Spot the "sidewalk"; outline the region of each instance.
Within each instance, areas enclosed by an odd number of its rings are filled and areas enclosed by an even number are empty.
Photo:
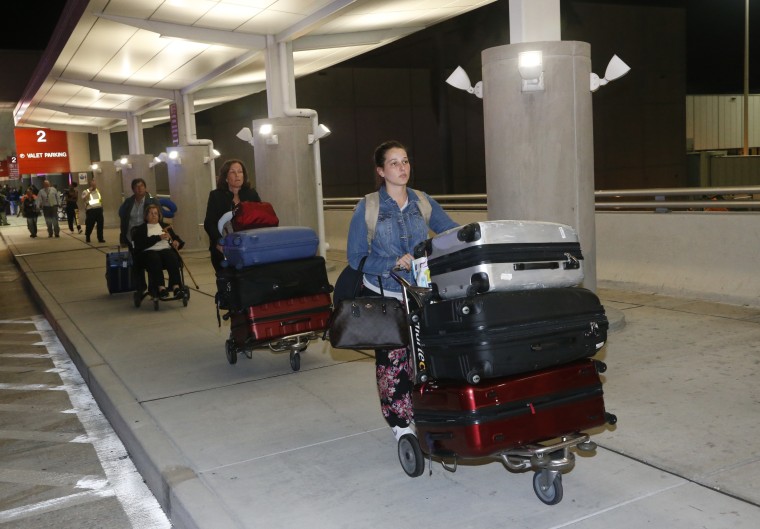
[[[463,465],[453,474],[434,462],[431,472],[413,480],[405,475],[397,460],[395,441],[379,412],[374,381],[374,361],[368,353],[332,350],[326,342],[313,342],[301,356],[301,371],[292,373],[287,352],[255,351],[251,360],[242,355],[235,366],[227,364],[224,349],[229,324],[218,329],[213,301],[214,277],[206,251],[182,254],[198,285],[187,308],[180,303],[164,303],[156,313],[150,303],[135,309],[130,294],[107,295],[103,255],[116,245],[92,246],[63,228],[60,239],[30,238],[22,219],[13,219],[14,226],[0,228],[0,232],[53,326],[144,477],[176,527],[221,528],[374,528],[389,524],[421,527],[518,528],[754,528],[760,518],[760,439],[757,413],[760,391],[760,310],[616,290],[599,290],[604,306],[624,313],[626,325],[610,334],[607,347],[597,356],[610,367],[604,376],[607,408],[620,418],[616,427],[597,431],[592,438],[601,446],[593,456],[578,456],[575,468],[563,477],[564,501],[550,508],[534,497],[531,473],[511,474],[496,460]],[[330,277],[333,281],[345,264],[332,254]],[[116,229],[105,230],[106,241],[118,240]]]

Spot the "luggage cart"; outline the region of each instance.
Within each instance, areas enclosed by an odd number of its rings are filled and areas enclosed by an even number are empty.
[[[533,482],[534,491],[539,500],[548,505],[557,505],[563,498],[562,474],[570,471],[575,466],[575,454],[570,450],[574,449],[584,452],[594,452],[597,446],[590,438],[588,434],[577,432],[568,433],[552,440],[538,440],[534,443],[526,444],[492,454],[488,457],[501,461],[508,470],[516,472],[534,471]],[[392,270],[391,275],[403,286],[403,303],[409,317],[410,327],[410,347],[412,355],[417,387],[428,382],[428,375],[425,371],[424,349],[420,347],[419,338],[420,314],[417,309],[433,301],[434,294],[433,289],[412,285]],[[398,457],[403,470],[409,477],[418,477],[424,473],[426,457],[432,466],[433,457],[440,460],[442,467],[449,472],[456,472],[459,460],[467,460],[454,453],[424,453],[420,442],[416,435],[406,434],[398,440]],[[613,426],[617,421],[617,416],[605,412],[605,422]],[[599,374],[606,370],[605,364],[596,360],[595,364]],[[427,444],[432,446],[435,439],[427,439]]]
[[[321,337],[324,331],[313,331],[281,337],[271,341],[263,340],[264,341],[247,340],[242,344],[238,344],[232,336],[225,341],[225,351],[228,362],[232,365],[237,363],[238,355],[242,354],[251,360],[253,351],[257,349],[268,349],[274,352],[279,353],[290,350],[289,356],[290,366],[293,371],[300,371],[300,354],[305,351],[311,341]]]
[[[329,293],[317,294],[284,299],[249,307],[240,311],[231,311],[222,316],[226,320],[230,320],[230,334],[225,343],[225,350],[228,362],[235,365],[239,354],[243,354],[251,360],[253,349],[267,349],[277,353],[289,351],[290,365],[293,371],[300,370],[300,354],[305,351],[311,341],[321,337],[327,329],[332,311],[332,303]]]

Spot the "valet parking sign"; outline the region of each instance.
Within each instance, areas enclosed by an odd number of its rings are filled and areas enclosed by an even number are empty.
[[[18,170],[20,174],[68,173],[70,169],[66,132],[48,129],[30,128],[15,128],[16,149],[18,161]]]

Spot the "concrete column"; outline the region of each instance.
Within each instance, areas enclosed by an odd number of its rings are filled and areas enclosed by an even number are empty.
[[[182,146],[168,148],[167,153],[177,152],[178,160],[168,160],[167,165],[171,198],[178,208],[177,212],[170,222],[179,236],[186,241],[186,250],[208,249],[208,238],[203,228],[203,224],[209,192],[211,191],[211,182],[208,175],[209,170],[207,165],[203,163],[204,157],[208,157],[208,146]]]
[[[279,218],[281,226],[308,226],[318,232],[315,173],[312,146],[308,144],[308,136],[312,131],[311,118],[290,117],[255,120],[251,123],[254,134],[254,153],[256,177],[256,188],[263,200],[272,203]],[[266,123],[273,124],[272,136],[268,137],[261,136],[258,132],[261,125]],[[277,144],[273,144],[273,135],[277,135]]]
[[[589,82],[591,68],[589,43],[558,41],[513,44],[487,49],[482,52],[483,73],[486,174],[489,219],[522,219],[568,223],[578,231],[585,260],[585,288],[596,289],[592,104]],[[539,50],[543,55],[544,87],[543,91],[523,92],[518,66],[519,52]]]
[[[98,162],[100,172],[94,174],[94,178],[102,199],[104,218],[104,227],[109,228],[118,227],[120,222],[118,215],[118,209],[122,202],[122,183],[120,174],[116,171],[116,167],[113,161],[106,160]],[[86,185],[80,185],[78,189],[80,194],[86,189]],[[81,219],[83,225],[85,220]]]
[[[122,168],[121,173],[124,199],[132,195],[131,185],[132,180],[136,178],[142,178],[145,180],[147,189],[152,196],[157,193],[155,170],[148,165],[152,162],[154,156],[146,154],[131,154],[127,156],[128,164]]]
[[[143,129],[142,121],[141,117],[130,113],[126,121],[127,123],[128,149],[130,153],[137,154],[144,154],[145,152],[144,146]]]
[[[561,40],[560,0],[509,0],[509,19],[510,43],[514,44],[524,42],[547,41],[557,41]]]
[[[102,129],[98,129],[98,139],[99,159],[105,161],[112,161],[113,159],[111,138],[110,131]]]

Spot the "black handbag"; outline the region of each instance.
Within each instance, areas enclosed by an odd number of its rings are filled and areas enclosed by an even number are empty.
[[[409,344],[409,327],[406,312],[398,299],[391,297],[385,297],[380,279],[381,296],[364,296],[340,300],[334,304],[334,310],[329,328],[329,339],[333,348],[344,349],[395,349],[405,347]],[[351,270],[350,275],[358,275],[354,287],[355,293],[362,278],[363,258],[358,271]]]

